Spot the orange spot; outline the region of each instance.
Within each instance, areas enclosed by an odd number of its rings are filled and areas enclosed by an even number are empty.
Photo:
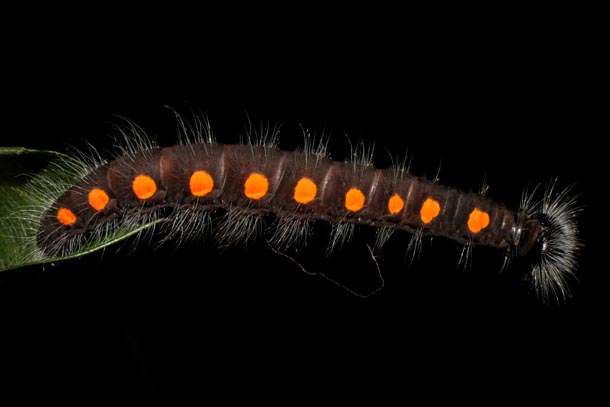
[[[427,198],[422,205],[420,212],[420,218],[424,224],[428,224],[435,218],[439,215],[440,211],[440,206],[439,202],[431,198]]]
[[[91,207],[97,211],[101,211],[105,208],[109,201],[109,197],[107,193],[102,189],[98,188],[94,188],[89,192],[88,197],[88,201]]]
[[[69,209],[64,207],[60,207],[57,213],[57,218],[59,222],[66,226],[69,226],[75,223],[77,219],[76,215]]]
[[[202,170],[198,170],[193,173],[190,179],[190,183],[189,184],[192,195],[196,196],[201,197],[206,195],[212,191],[214,186],[214,181],[210,174]]]
[[[244,194],[249,198],[255,200],[261,199],[263,197],[267,194],[269,187],[269,182],[267,177],[262,174],[258,173],[251,173],[245,182],[244,187]]]
[[[149,198],[153,196],[157,190],[157,186],[154,180],[150,177],[146,175],[139,175],[135,177],[132,183],[132,188],[135,194],[138,198],[143,200]]]
[[[396,193],[389,199],[388,204],[388,209],[390,213],[394,215],[400,212],[404,207],[404,200]]]
[[[488,213],[477,208],[475,208],[470,214],[467,224],[470,231],[475,234],[480,232],[480,231],[488,226],[490,222],[490,218]]]
[[[354,212],[358,211],[363,208],[365,201],[365,196],[361,190],[357,188],[352,188],[345,194],[345,207],[350,211]]]
[[[302,177],[298,182],[294,190],[294,194],[293,196],[295,201],[301,204],[306,204],[310,202],[315,199],[317,192],[317,186],[310,178]]]

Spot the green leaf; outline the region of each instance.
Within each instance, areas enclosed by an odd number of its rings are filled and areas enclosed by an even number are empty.
[[[54,151],[33,150],[20,147],[0,147],[0,220],[2,227],[0,231],[0,272],[36,264],[50,263],[82,256],[102,249],[151,227],[166,219],[158,219],[131,227],[120,227],[110,233],[99,236],[68,255],[52,258],[47,256],[37,246],[36,236],[38,232],[40,219],[55,199],[65,190],[73,185],[89,171],[89,167],[83,162]]]

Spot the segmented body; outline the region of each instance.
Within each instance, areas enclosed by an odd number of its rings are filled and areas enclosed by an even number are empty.
[[[193,211],[207,211],[218,209],[237,211],[243,216],[273,214],[290,221],[279,223],[286,228],[296,228],[295,223],[321,220],[336,223],[352,223],[445,237],[467,244],[471,243],[496,247],[507,253],[526,254],[541,232],[540,222],[523,211],[515,212],[479,194],[462,192],[416,176],[397,168],[377,169],[366,163],[333,161],[320,153],[283,151],[273,147],[257,145],[227,145],[212,143],[193,143],[164,148],[146,148],[141,151],[123,155],[95,169],[72,188],[61,195],[43,217],[39,240],[43,249],[50,254],[64,254],[67,246],[63,243],[75,235],[83,235],[118,217],[170,208],[188,208]],[[289,241],[295,232],[283,231],[278,234]]]

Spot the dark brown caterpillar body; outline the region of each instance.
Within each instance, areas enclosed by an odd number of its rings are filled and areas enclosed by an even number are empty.
[[[162,208],[178,208],[186,206],[195,211],[207,211],[219,208],[229,211],[237,209],[244,215],[272,214],[297,220],[321,220],[339,223],[353,223],[446,237],[462,243],[472,243],[499,248],[507,254],[527,254],[538,239],[542,230],[539,220],[523,211],[515,212],[481,195],[459,191],[413,175],[399,169],[377,169],[367,164],[333,161],[320,153],[284,151],[266,146],[232,145],[197,143],[172,147],[145,149],[136,153],[126,154],[96,169],[75,186],[63,194],[43,216],[39,237],[39,246],[49,255],[68,254],[70,245],[64,244],[73,236],[83,236],[106,223],[137,212],[153,212]]]

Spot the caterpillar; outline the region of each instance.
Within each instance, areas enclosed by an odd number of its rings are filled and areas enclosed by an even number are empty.
[[[404,162],[382,170],[372,165],[372,151],[359,144],[348,161],[334,161],[328,156],[324,140],[316,140],[306,132],[304,147],[296,152],[277,148],[277,131],[254,137],[248,135],[242,144],[220,144],[215,141],[208,122],[200,119],[189,125],[178,117],[181,130],[179,144],[160,148],[134,123],[122,130],[121,152],[110,160],[102,160],[96,152],[97,159],[63,160],[55,171],[74,173],[69,182],[47,181],[54,176],[37,178],[30,188],[31,195],[44,210],[36,222],[34,257],[41,259],[68,256],[107,240],[109,235],[118,229],[137,230],[141,225],[158,222],[166,236],[164,240],[183,240],[200,233],[212,224],[212,216],[220,217],[216,235],[219,246],[228,246],[255,238],[263,228],[269,243],[280,250],[304,248],[311,236],[311,224],[318,221],[330,222],[332,226],[327,253],[350,240],[355,224],[377,228],[375,248],[381,248],[396,230],[412,234],[411,247],[417,248],[422,236],[439,236],[464,244],[466,256],[474,244],[498,249],[508,262],[511,258],[529,256],[533,257],[530,274],[534,289],[543,301],[564,300],[570,295],[566,280],[574,275],[580,243],[576,218],[579,211],[578,201],[569,188],[556,192],[552,184],[544,191],[542,199],[536,200],[537,189],[523,195],[519,209],[513,210],[481,194],[466,192],[411,174]],[[265,220],[269,217],[276,219],[271,225]],[[26,209],[22,213],[37,213]]]

